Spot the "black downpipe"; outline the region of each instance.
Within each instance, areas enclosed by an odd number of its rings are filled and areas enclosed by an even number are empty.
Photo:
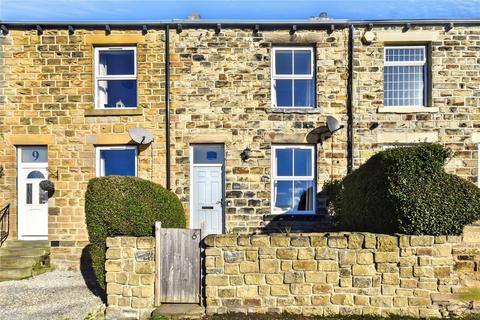
[[[166,186],[167,190],[171,190],[170,159],[170,98],[170,70],[169,43],[170,45],[169,36],[170,28],[168,23],[165,28],[165,98],[166,136]]]
[[[350,24],[349,28],[348,47],[348,71],[347,94],[347,151],[347,173],[351,173],[353,169],[353,61],[354,39],[354,26]]]

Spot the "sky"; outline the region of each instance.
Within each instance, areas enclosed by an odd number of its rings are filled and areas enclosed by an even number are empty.
[[[320,12],[326,12],[330,18],[341,19],[437,19],[454,18],[459,19],[480,18],[480,0],[262,0],[110,0],[0,0],[0,21],[96,21],[155,20],[184,19],[193,12],[199,13],[203,19],[249,19],[282,20],[306,19],[312,16],[318,16]]]

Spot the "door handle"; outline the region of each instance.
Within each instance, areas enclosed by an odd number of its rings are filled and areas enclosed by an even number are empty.
[[[223,208],[223,199],[222,199],[218,201],[217,200],[216,204],[220,204]]]

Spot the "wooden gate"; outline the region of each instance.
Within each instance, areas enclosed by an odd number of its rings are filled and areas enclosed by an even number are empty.
[[[155,304],[159,305],[162,303],[200,303],[201,261],[200,257],[201,251],[200,252],[201,229],[163,229],[157,221],[156,228],[156,270],[155,293]]]

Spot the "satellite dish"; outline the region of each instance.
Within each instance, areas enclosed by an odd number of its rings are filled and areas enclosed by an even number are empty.
[[[327,116],[326,124],[328,131],[332,134],[337,131],[343,128],[345,126],[341,125],[340,125],[339,121],[334,117],[332,116]]]
[[[138,128],[132,128],[128,130],[129,135],[133,141],[134,141],[139,144],[148,144],[152,142],[153,140],[153,136],[151,132],[144,128],[136,127]]]

